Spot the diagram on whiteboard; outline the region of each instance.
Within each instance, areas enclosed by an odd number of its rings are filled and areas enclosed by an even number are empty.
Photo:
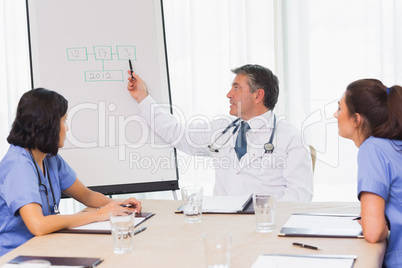
[[[115,81],[124,81],[123,74],[123,70],[110,70],[105,67],[105,62],[112,61],[116,59],[119,60],[131,60],[136,61],[136,50],[135,46],[116,46],[116,51],[117,52],[113,53],[112,46],[93,46],[93,52],[88,52],[88,49],[85,47],[80,47],[68,48],[66,49],[69,61],[85,61],[94,60],[101,61],[102,68],[98,70],[85,71],[85,82]],[[91,56],[91,59],[88,57]]]

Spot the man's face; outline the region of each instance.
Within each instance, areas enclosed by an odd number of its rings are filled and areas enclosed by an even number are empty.
[[[230,103],[230,115],[235,116],[242,118],[244,120],[248,120],[254,116],[255,103],[254,102],[256,93],[251,93],[249,84],[247,83],[249,80],[248,76],[243,74],[238,74],[235,78],[232,84],[231,90],[227,94],[228,99],[229,97]]]

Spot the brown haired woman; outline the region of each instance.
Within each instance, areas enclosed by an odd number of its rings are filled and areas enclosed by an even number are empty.
[[[44,235],[61,229],[74,227],[97,221],[108,220],[110,210],[123,210],[120,204],[131,204],[136,206],[136,210],[141,211],[141,204],[133,197],[122,202],[118,201],[113,201],[100,193],[94,192],[83,185],[77,177],[75,173],[58,154],[58,149],[64,146],[64,142],[68,128],[66,123],[67,113],[67,100],[56,92],[39,88],[25,93],[21,98],[18,105],[16,117],[7,140],[11,144],[8,151],[0,163],[0,256],[17,247],[36,235]],[[96,209],[71,215],[59,215],[58,206],[62,192],[89,207],[101,207]]]
[[[384,263],[385,267],[402,267],[402,87],[396,85],[388,88],[379,81],[374,79],[363,79],[351,83],[347,88],[339,103],[338,111],[333,115],[338,119],[339,135],[352,140],[359,149],[358,156],[358,197],[361,203],[361,223],[365,239],[369,242],[374,243],[384,241],[389,237]]]

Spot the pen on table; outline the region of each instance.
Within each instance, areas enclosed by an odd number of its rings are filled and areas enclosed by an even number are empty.
[[[134,231],[134,235],[138,234],[144,231],[146,231],[144,230],[148,227],[145,226],[141,228]]]
[[[357,217],[352,220],[361,220],[361,216]]]
[[[299,243],[294,242],[293,245],[295,246],[299,246],[303,248],[313,249],[315,250],[319,250],[319,248],[314,246],[305,244]]]
[[[129,65],[132,79],[133,83],[135,79],[133,76],[133,70],[132,66],[131,59],[129,59]]]

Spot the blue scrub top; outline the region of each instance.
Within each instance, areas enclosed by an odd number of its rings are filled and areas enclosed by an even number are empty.
[[[32,203],[37,203],[42,206],[43,215],[49,215],[48,203],[45,191],[43,186],[39,187],[39,180],[35,166],[28,151],[18,146],[11,145],[8,151],[0,163],[0,256],[1,256],[24,243],[28,240],[33,237],[25,225],[19,213],[19,209],[23,206]],[[76,174],[66,162],[58,155],[53,157],[48,155],[46,159],[57,206],[60,202],[61,192],[69,188],[76,181]],[[54,203],[48,180],[39,169],[42,181],[47,188],[51,214],[54,214]]]
[[[390,223],[390,234],[386,252],[384,259],[384,263],[386,267],[402,267],[402,141],[391,140],[373,137],[369,137],[360,145],[358,156],[358,194],[360,198],[361,192],[369,192],[381,196],[385,201],[385,213]]]

